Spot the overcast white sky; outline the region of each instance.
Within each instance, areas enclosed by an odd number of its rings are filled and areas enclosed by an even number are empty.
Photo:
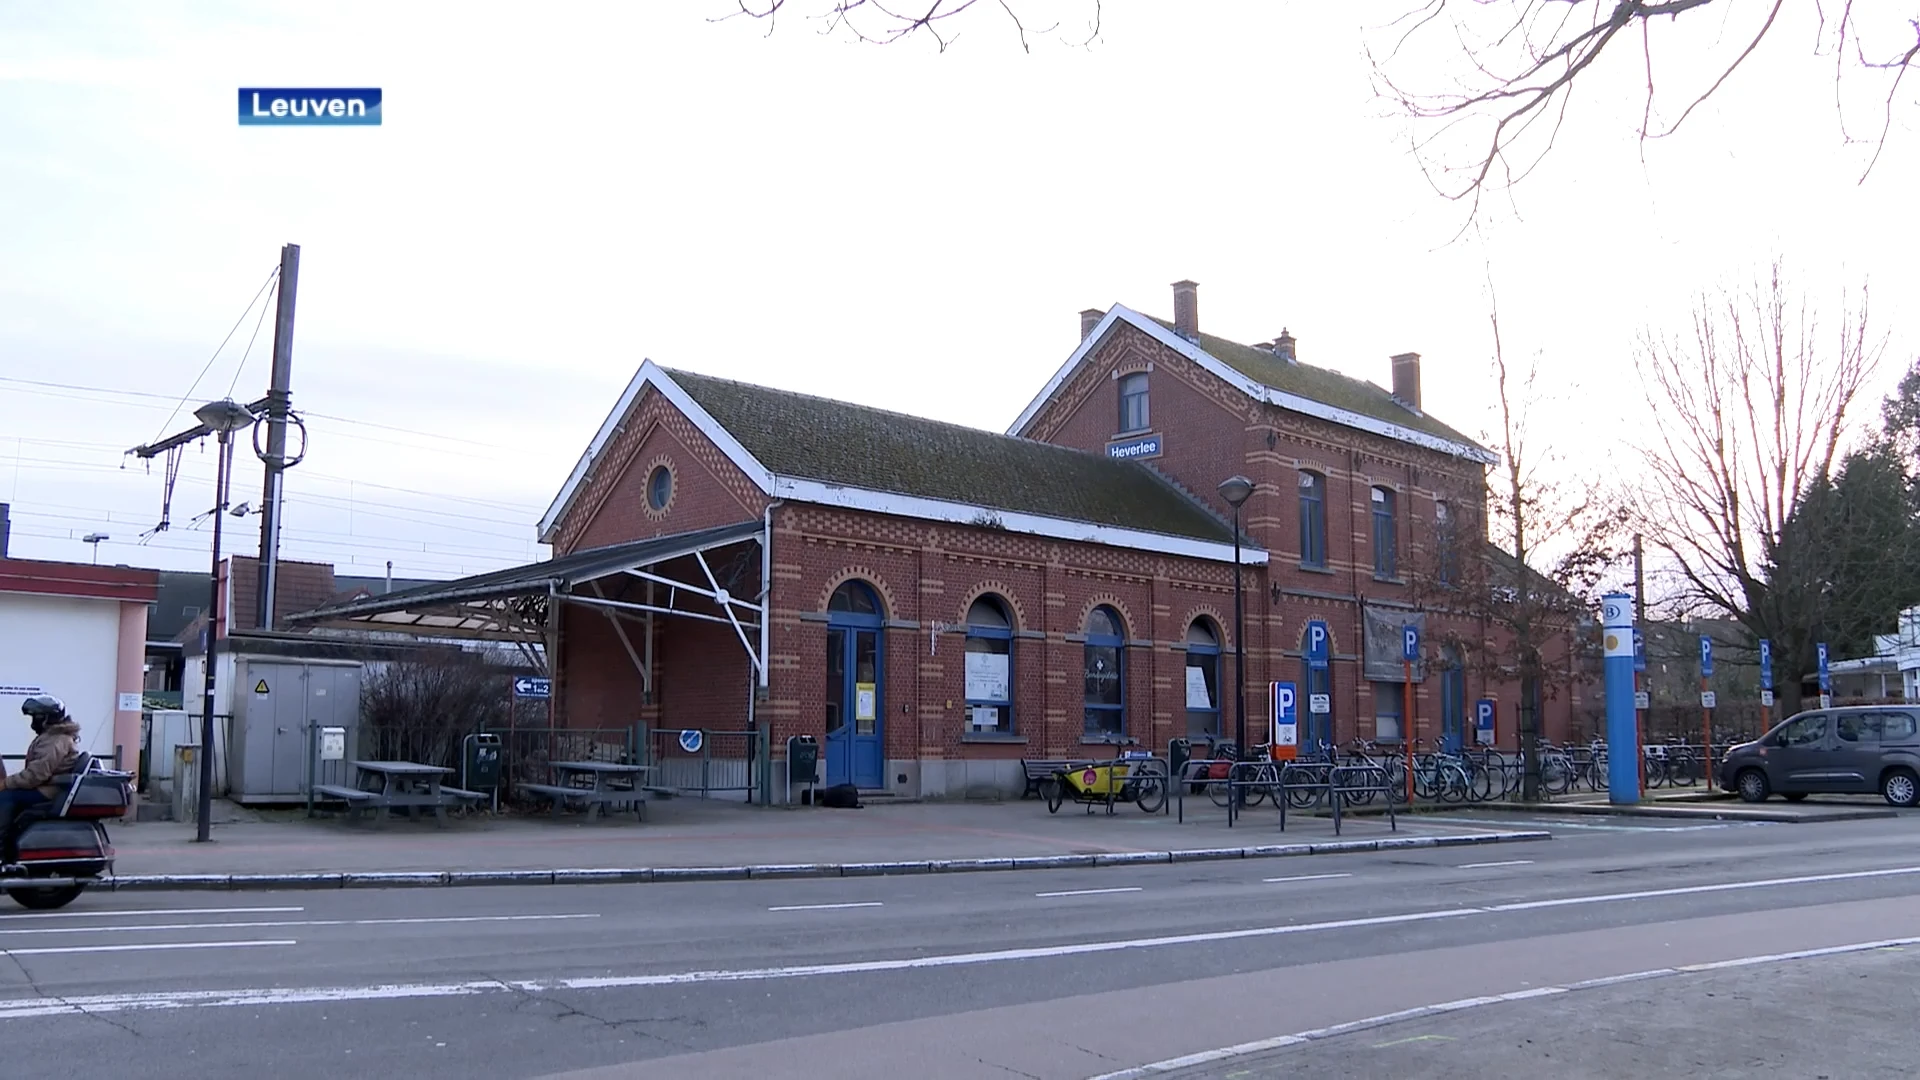
[[[1249,342],[1292,329],[1305,360],[1385,384],[1393,352],[1422,352],[1428,409],[1472,434],[1488,428],[1485,261],[1494,266],[1510,354],[1540,350],[1560,390],[1551,429],[1570,468],[1606,463],[1623,425],[1647,421],[1630,374],[1632,339],[1643,325],[1679,326],[1692,291],[1782,254],[1820,296],[1870,277],[1878,323],[1896,334],[1885,383],[1902,367],[1919,270],[1910,254],[1917,139],[1906,112],[1870,181],[1856,185],[1867,151],[1840,143],[1830,67],[1809,59],[1811,6],[1797,4],[1791,19],[1678,138],[1638,148],[1637,54],[1594,81],[1553,154],[1486,238],[1453,244],[1462,209],[1432,194],[1370,85],[1361,27],[1386,22],[1407,0],[1337,3],[1107,0],[1101,37],[1085,50],[1042,39],[1026,54],[989,10],[942,56],[924,42],[879,48],[823,38],[803,23],[710,22],[731,0],[636,4],[9,3],[0,17],[0,501],[12,502],[16,556],[87,560],[86,532],[108,532],[100,560],[188,570],[204,566],[208,531],[186,523],[212,504],[213,454],[188,453],[169,532],[137,546],[159,513],[163,485],[120,452],[180,427],[198,402],[265,391],[271,325],[239,364],[253,321],[194,383],[289,241],[302,245],[293,394],[313,433],[310,457],[289,475],[284,555],[334,562],[341,573],[454,576],[539,558],[533,524],[641,359],[1003,430],[1075,345],[1078,309],[1117,302],[1167,315],[1172,280],[1197,279],[1203,328]],[[233,103],[238,86],[381,86],[385,116],[380,128],[240,128]],[[258,501],[258,463],[243,455],[237,500]],[[1035,18],[1083,18],[1089,4],[1046,0]],[[251,553],[258,522],[244,519],[237,543]]]

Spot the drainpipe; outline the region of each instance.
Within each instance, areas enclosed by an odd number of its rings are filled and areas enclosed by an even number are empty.
[[[1364,597],[1361,592],[1353,518],[1355,511],[1357,491],[1358,454],[1349,450],[1348,500],[1349,518],[1348,541],[1350,564],[1350,586],[1355,602],[1354,642],[1359,656],[1357,667],[1358,683],[1366,690],[1365,699],[1369,704],[1362,708],[1371,708],[1372,695],[1365,668]],[[1356,714],[1355,734],[1358,738],[1360,715]],[[1333,741],[1338,744],[1337,730]],[[1328,669],[1331,678],[1331,662]]]

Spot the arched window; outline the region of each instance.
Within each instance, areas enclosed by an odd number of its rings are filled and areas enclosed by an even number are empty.
[[[1084,734],[1090,737],[1118,736],[1124,733],[1125,690],[1124,651],[1124,629],[1118,614],[1110,607],[1102,606],[1094,609],[1088,617],[1084,650]]]
[[[1298,475],[1300,522],[1301,565],[1309,567],[1324,568],[1327,562],[1326,490],[1325,476],[1309,471],[1301,471]]]
[[[1187,716],[1187,734],[1191,739],[1220,734],[1220,670],[1221,656],[1220,637],[1209,620],[1202,618],[1194,621],[1188,629],[1185,674],[1185,693]]]
[[[828,611],[857,616],[867,616],[877,619],[881,614],[879,602],[874,590],[863,582],[856,580],[848,580],[840,585],[831,596]]]
[[[1371,494],[1373,533],[1374,569],[1376,576],[1392,578],[1397,574],[1397,560],[1396,491],[1383,487],[1373,487]]]
[[[1119,408],[1118,429],[1121,434],[1147,430],[1150,425],[1148,403],[1148,376],[1142,372],[1123,376],[1119,382]]]
[[[1450,504],[1443,500],[1436,500],[1434,504],[1435,543],[1436,549],[1436,575],[1441,585],[1454,585],[1458,576],[1458,557],[1454,521]]]
[[[1007,606],[999,598],[988,594],[974,600],[967,613],[965,652],[965,698],[967,714],[966,730],[970,732],[1014,734],[1012,687],[1012,625]]]

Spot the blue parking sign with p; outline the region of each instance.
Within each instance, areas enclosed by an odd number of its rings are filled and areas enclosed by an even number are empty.
[[[1481,745],[1492,745],[1495,740],[1496,704],[1492,699],[1481,699],[1476,702],[1475,717],[1476,741]]]
[[[1770,640],[1762,639],[1759,643],[1759,669],[1761,689],[1771,691],[1773,687],[1772,652]]]
[[[1307,623],[1305,655],[1309,663],[1317,667],[1323,667],[1328,664],[1330,649],[1330,632],[1325,622],[1314,620]]]
[[[1403,660],[1409,662],[1417,661],[1419,657],[1419,651],[1420,637],[1418,627],[1408,624],[1403,627]]]
[[[1284,748],[1281,755],[1290,757],[1292,748],[1298,746],[1298,727],[1297,688],[1295,683],[1275,681],[1271,685],[1271,699],[1272,745],[1277,748]]]

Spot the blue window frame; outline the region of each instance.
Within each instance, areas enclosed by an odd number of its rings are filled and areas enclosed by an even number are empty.
[[[673,484],[672,471],[665,465],[655,466],[649,477],[647,495],[649,505],[654,511],[664,510],[670,501]]]
[[[1183,695],[1186,702],[1187,734],[1190,738],[1220,735],[1220,672],[1221,652],[1220,637],[1209,620],[1197,618],[1188,629]]]
[[[1309,567],[1325,568],[1327,559],[1326,542],[1325,479],[1321,474],[1301,470],[1298,481],[1300,514],[1301,565]]]
[[[1122,377],[1119,384],[1119,433],[1143,431],[1149,429],[1148,377],[1143,373],[1134,373]]]
[[[1390,578],[1397,575],[1397,562],[1396,493],[1390,489],[1382,487],[1374,487],[1371,494],[1373,533],[1374,571],[1376,576]]]
[[[965,675],[966,731],[970,733],[1011,734],[1015,732],[1013,714],[1013,629],[1006,605],[998,597],[983,595],[972,602],[967,613],[967,635],[965,645]]]
[[[1088,617],[1083,655],[1084,711],[1084,734],[1090,737],[1123,735],[1126,692],[1124,630],[1117,612],[1105,605],[1094,609]]]

